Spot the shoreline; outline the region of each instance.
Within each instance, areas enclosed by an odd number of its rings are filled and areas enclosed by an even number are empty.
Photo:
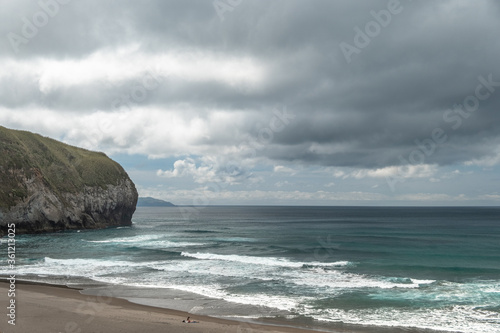
[[[196,333],[200,332],[245,333],[255,332],[280,333],[284,332],[303,333],[317,332],[312,330],[247,323],[212,317],[195,315],[180,311],[138,304],[120,298],[103,296],[91,296],[82,294],[80,289],[59,285],[52,285],[36,282],[17,280],[16,285],[16,325],[9,325],[7,315],[0,323],[0,329],[1,333],[30,332],[62,332],[66,333],[89,332],[101,332],[112,333],[148,331],[152,333],[177,332]],[[9,289],[7,280],[0,280],[0,294],[6,295]],[[181,322],[189,316],[199,322],[188,324]]]
[[[235,333],[309,333],[320,332],[343,333],[394,333],[398,332],[413,333],[436,333],[440,331],[405,328],[367,326],[351,327],[352,325],[337,328],[307,327],[297,327],[292,324],[287,325],[286,320],[268,320],[268,323],[246,321],[193,314],[188,312],[150,305],[136,303],[125,298],[103,294],[99,295],[84,293],[85,287],[73,287],[21,280],[16,280],[16,326],[8,324],[8,315],[0,323],[0,332],[4,333],[29,332],[59,332],[63,333],[100,332],[114,333],[146,331],[151,333],[160,332],[177,332],[196,333],[200,332]],[[7,295],[8,289],[8,280],[1,278],[0,283],[0,294]],[[189,316],[200,323],[185,324],[181,321]],[[4,304],[0,304],[7,312],[8,300]]]

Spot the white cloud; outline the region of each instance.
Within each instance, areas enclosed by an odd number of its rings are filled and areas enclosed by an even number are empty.
[[[347,168],[344,170],[337,169],[333,171],[333,177],[340,178],[346,179],[351,178],[357,179],[372,178],[385,178],[389,177],[402,178],[428,178],[437,173],[438,169],[437,165],[422,164],[418,165],[392,166],[374,169],[357,169]]]
[[[252,177],[252,174],[248,174],[237,162],[231,161],[225,161],[219,160],[215,157],[205,157],[201,159],[201,165],[197,165],[194,159],[188,158],[174,162],[173,170],[157,170],[157,176],[169,178],[186,177],[191,177],[195,183],[216,183],[223,187],[228,184],[231,185],[239,184],[242,180],[247,179]]]
[[[265,79],[267,70],[263,64],[248,56],[238,57],[204,51],[177,50],[166,53],[153,54],[141,52],[138,44],[115,49],[106,49],[97,51],[85,57],[65,60],[59,60],[47,58],[27,61],[23,59],[10,59],[3,61],[0,65],[0,79],[9,77],[13,75],[25,77],[27,82],[38,82],[38,87],[41,93],[47,94],[58,89],[66,89],[72,86],[79,86],[99,82],[114,84],[121,81],[135,79],[140,81],[147,75],[151,74],[159,78],[169,76],[175,76],[185,81],[196,82],[208,81],[221,82],[230,86],[259,87]]]
[[[445,172],[442,176],[442,179],[450,179],[455,178],[461,176],[470,175],[474,173],[473,171],[466,171],[466,172],[456,169],[456,170],[446,173]]]
[[[489,200],[500,201],[500,195],[498,194],[487,194],[479,196],[480,199]]]
[[[456,197],[453,197],[447,194],[437,193],[417,193],[413,194],[407,194],[401,195],[396,198],[396,200],[409,201],[451,201],[456,200]]]
[[[340,170],[336,170],[333,172],[333,176],[337,178],[340,178],[345,176],[345,172]]]
[[[462,164],[489,167],[500,165],[498,99],[490,98],[476,115],[450,123],[443,119],[443,105],[450,107],[473,92],[479,76],[498,83],[499,77],[492,69],[497,62],[498,45],[489,41],[494,40],[499,21],[493,3],[485,2],[479,7],[462,0],[430,7],[417,4],[407,16],[408,29],[394,30],[391,38],[381,37],[370,51],[355,60],[363,71],[353,71],[354,67],[346,65],[337,44],[347,36],[352,36],[352,17],[369,13],[371,5],[347,1],[323,2],[304,11],[303,1],[281,2],[280,29],[275,29],[276,17],[267,3],[252,2],[245,11],[232,12],[233,19],[221,24],[210,2],[193,5],[180,1],[175,5],[153,0],[146,6],[134,2],[103,5],[99,2],[70,5],[25,45],[20,45],[21,53],[13,55],[8,39],[4,38],[0,66],[0,125],[29,130],[93,150],[101,150],[111,155],[130,154],[135,157],[123,158],[131,169],[130,159],[149,157],[151,164],[148,170],[147,184],[161,183],[191,188],[212,183],[233,185],[236,192],[214,191],[214,200],[259,200],[263,203],[317,201],[327,204],[336,200],[392,200],[405,192],[411,200],[466,200],[460,193],[488,193],[495,199],[493,173],[478,173],[466,178]],[[11,31],[20,32],[22,15],[31,17],[37,3],[19,1],[19,5],[6,7],[0,24],[4,37]],[[116,103],[118,96],[131,96],[137,83],[148,86],[152,77],[159,86],[130,104]],[[412,179],[406,188],[389,193],[384,178]],[[435,126],[442,126],[447,142],[436,146],[430,140]],[[290,108],[289,117],[277,117],[273,107],[286,102]],[[410,160],[437,164],[397,166],[398,155]],[[420,50],[411,66],[406,66],[405,55],[415,49]],[[464,68],[462,80],[449,81],[457,68]],[[428,24],[415,31],[410,25],[423,17]],[[350,192],[362,188],[389,194],[385,199],[376,193]],[[194,192],[178,190],[176,194],[183,198],[197,196]],[[465,66],[478,57],[484,60],[473,68]],[[301,191],[272,191],[273,186]],[[167,158],[171,166],[160,165],[161,158]],[[468,15],[468,7],[474,7],[476,15]],[[441,194],[446,184],[449,198]],[[255,27],[251,33],[241,27]],[[390,66],[379,64],[382,57]],[[450,38],[458,33],[463,39]],[[323,31],[335,31],[334,36]],[[467,43],[476,47],[464,48]]]
[[[397,197],[396,200],[403,201],[411,201],[434,202],[450,202],[448,203],[463,201],[468,201],[475,200],[478,198],[468,196],[464,194],[453,195],[442,193],[415,193],[413,194],[404,194]]]
[[[94,150],[100,150],[110,154],[120,153],[141,154],[154,158],[184,155],[213,155],[240,154],[245,147],[236,148],[245,138],[238,138],[238,128],[251,116],[217,110],[206,110],[202,116],[198,111],[184,105],[176,107],[162,109],[152,106],[137,107],[136,109],[107,112],[97,110],[86,114],[68,111],[64,113],[51,109],[31,107],[20,108],[14,112],[8,112],[0,106],[0,122],[5,126],[13,128],[21,128],[59,139],[71,144]]]
[[[185,176],[190,175],[206,176],[209,170],[205,167],[197,167],[193,159],[188,158],[184,160],[177,160],[174,164],[174,169],[170,171],[170,170],[163,171],[159,169],[156,175],[169,178],[177,177],[181,177]]]
[[[492,167],[498,165],[500,165],[500,149],[497,149],[493,154],[493,155],[483,157],[479,159],[473,159],[465,162],[464,164],[468,166]]]
[[[295,175],[297,172],[297,171],[291,168],[280,165],[276,166],[274,166],[273,171],[273,172],[282,173],[286,173],[291,175]]]

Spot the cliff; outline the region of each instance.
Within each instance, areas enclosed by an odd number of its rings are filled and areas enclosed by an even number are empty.
[[[138,195],[135,186],[121,166],[107,157],[104,153],[94,152],[68,145],[30,132],[11,130],[0,126],[0,236],[6,233],[8,223],[16,223],[16,234],[50,232],[69,229],[92,229],[112,226],[129,225],[136,206]]]

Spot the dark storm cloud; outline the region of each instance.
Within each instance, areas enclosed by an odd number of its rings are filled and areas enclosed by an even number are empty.
[[[149,95],[142,104],[163,107],[186,103],[197,109],[249,110],[248,122],[239,124],[241,131],[257,138],[258,130],[253,122],[267,123],[276,104],[284,104],[296,117],[286,129],[274,136],[273,142],[258,152],[271,159],[336,166],[377,167],[400,164],[400,155],[406,158],[424,140],[431,138],[434,128],[442,128],[448,138],[424,162],[442,164],[455,164],[489,156],[500,140],[500,94],[498,60],[500,54],[498,4],[494,2],[432,1],[254,1],[244,0],[231,11],[224,12],[222,21],[211,1],[74,1],[59,5],[59,12],[15,53],[7,36],[11,31],[22,36],[23,18],[30,20],[41,8],[38,3],[25,1],[7,2],[0,21],[2,36],[0,54],[6,59],[79,59],[101,50],[112,50],[135,43],[145,55],[156,55],[177,50],[241,57],[250,56],[266,66],[265,79],[256,87],[243,88],[225,82],[172,77]],[[90,112],[96,109],[113,112],[113,100],[129,92],[138,78],[128,78],[110,85],[105,82],[86,82],[66,87],[57,87],[41,95],[37,80],[13,74],[1,79],[0,105],[13,108],[34,103],[57,110],[71,109]],[[490,75],[494,90],[486,100],[481,100],[477,111],[462,116],[456,113],[445,115],[456,104],[463,103],[467,96],[474,96],[481,77],[487,80]],[[368,22],[377,22],[372,11],[378,15],[396,4],[397,9],[385,26],[379,25],[379,31],[362,47],[356,44],[357,27],[363,32]],[[215,145],[232,145],[225,136],[214,135],[204,143]],[[347,57],[340,47],[342,42],[358,49]]]

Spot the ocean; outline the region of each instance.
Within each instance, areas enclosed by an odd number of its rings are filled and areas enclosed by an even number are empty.
[[[85,293],[98,295],[102,291],[140,303],[188,311],[193,313],[249,321],[260,321],[332,331],[339,328],[387,327],[428,329],[453,332],[487,333],[500,332],[500,208],[485,207],[325,207],[224,206],[204,207],[138,207],[131,227],[16,236],[16,262],[15,273],[18,279],[69,285],[86,289]],[[0,273],[4,276],[12,273],[7,264],[5,255],[1,260]],[[6,238],[0,244],[6,253]]]

